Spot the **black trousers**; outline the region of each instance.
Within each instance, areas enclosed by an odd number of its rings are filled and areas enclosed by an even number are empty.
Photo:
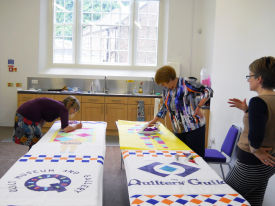
[[[203,158],[204,158],[205,150],[205,126],[203,126],[193,131],[192,131],[184,133],[175,133],[176,136],[189,147],[195,152]]]

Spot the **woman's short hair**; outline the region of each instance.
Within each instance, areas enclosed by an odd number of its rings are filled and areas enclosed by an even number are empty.
[[[269,57],[263,57],[258,59],[254,61],[249,65],[249,69],[255,76],[256,77],[261,77],[262,79],[262,87],[266,89],[274,89],[275,87],[275,58],[271,56],[267,56]]]
[[[78,99],[76,97],[72,96],[70,96],[66,97],[63,101],[63,103],[68,110],[71,108],[73,108],[77,111],[81,110],[80,109],[80,103]]]
[[[158,69],[155,75],[155,82],[158,84],[163,83],[167,83],[171,80],[174,80],[176,77],[176,72],[174,68],[170,66],[166,65]]]

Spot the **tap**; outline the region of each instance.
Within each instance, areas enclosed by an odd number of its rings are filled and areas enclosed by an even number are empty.
[[[92,79],[90,86],[90,92],[93,93],[95,92],[95,89],[93,80]]]
[[[152,77],[152,93],[154,96],[155,92],[155,84],[154,77]]]
[[[105,76],[104,81],[104,93],[108,94],[106,93],[108,93],[107,84],[107,76]]]

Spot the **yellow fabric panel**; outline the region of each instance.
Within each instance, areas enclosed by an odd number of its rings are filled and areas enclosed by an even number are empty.
[[[119,137],[120,147],[121,149],[136,150],[190,150],[190,148],[180,140],[171,132],[163,125],[160,123],[159,129],[160,131],[159,133],[151,134],[146,136],[146,135],[139,133],[140,129],[145,123],[146,122],[142,122],[128,121],[118,120],[117,125],[119,133]]]

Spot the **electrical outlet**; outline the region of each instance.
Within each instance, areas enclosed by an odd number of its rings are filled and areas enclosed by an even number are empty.
[[[208,148],[213,148],[215,144],[215,139],[211,139],[207,142],[209,143]]]
[[[34,84],[38,84],[38,80],[34,79],[30,81],[32,82],[30,83]]]
[[[211,139],[211,144],[214,145],[215,143],[215,139]]]
[[[22,87],[22,83],[16,83],[16,87]]]
[[[7,84],[8,87],[13,87],[13,83],[9,82]]]

